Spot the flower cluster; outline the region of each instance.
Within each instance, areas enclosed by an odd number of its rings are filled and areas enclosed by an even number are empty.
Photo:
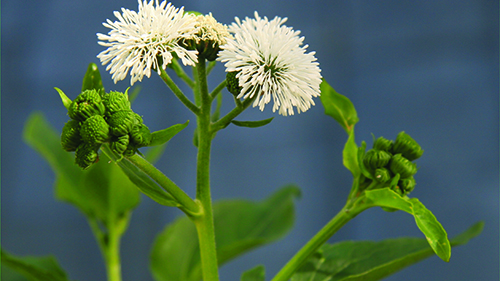
[[[142,117],[132,111],[127,92],[123,93],[113,91],[107,94],[93,90],[86,90],[79,95],[76,99],[71,102],[68,109],[68,114],[71,119],[67,122],[63,128],[61,136],[61,142],[63,149],[70,152],[75,151],[75,161],[77,165],[84,169],[86,169],[99,160],[98,151],[102,144],[109,143],[111,149],[116,153],[122,156],[130,156],[137,152],[138,148],[149,145],[151,138],[151,133],[148,127],[143,124]]]
[[[405,132],[400,132],[394,142],[390,140],[380,137],[374,141],[373,148],[365,153],[361,162],[364,173],[368,178],[378,183],[383,184],[387,183],[397,192],[402,195],[410,193],[414,188],[416,184],[415,180],[413,176],[417,171],[417,165],[412,162],[422,156],[423,151],[418,143]]]
[[[304,37],[299,37],[300,31],[294,31],[292,28],[282,25],[288,19],[277,17],[269,21],[266,17],[262,18],[255,11],[255,19],[246,18],[242,21],[236,17],[236,22],[229,26],[229,30],[235,38],[228,38],[227,43],[221,47],[218,60],[226,64],[226,72],[236,72],[236,78],[241,89],[236,98],[250,99],[255,98],[254,107],[258,105],[260,110],[264,109],[265,105],[273,99],[273,112],[278,110],[281,115],[293,115],[296,106],[298,113],[306,111],[315,103],[312,98],[320,95],[321,71],[314,56],[315,52],[306,53],[307,45],[302,46]]]

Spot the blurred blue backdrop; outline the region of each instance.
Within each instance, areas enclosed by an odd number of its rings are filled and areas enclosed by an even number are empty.
[[[175,6],[206,13],[211,12],[221,23],[230,24],[236,16],[243,18],[257,10],[263,17],[289,17],[287,24],[302,32],[309,51],[315,51],[325,79],[339,92],[349,97],[356,106],[360,119],[356,129],[357,140],[371,142],[371,133],[393,139],[403,129],[423,146],[425,154],[416,162],[421,168],[416,176],[418,185],[412,196],[418,197],[438,218],[452,237],[479,220],[486,221],[484,232],[465,246],[454,248],[450,264],[433,257],[392,276],[386,280],[499,280],[499,79],[498,1],[458,1],[448,0],[426,1],[342,1],[320,0],[241,1],[227,0],[209,1],[172,1]],[[108,33],[102,23],[107,19],[116,20],[112,13],[122,7],[137,10],[137,1],[4,0],[1,4],[1,89],[2,119],[1,150],[2,176],[1,181],[2,247],[17,255],[55,255],[73,280],[105,280],[105,271],[99,249],[83,216],[74,207],[55,200],[53,194],[54,174],[44,159],[22,141],[23,124],[32,111],[42,111],[54,127],[60,130],[68,118],[54,87],[59,87],[73,99],[78,93],[87,64],[98,61],[96,55],[105,48],[97,44],[96,33]],[[264,112],[252,107],[239,120],[257,120],[277,116],[270,125],[255,130],[230,126],[219,133],[213,144],[212,182],[214,199],[242,197],[259,200],[288,183],[296,183],[303,189],[303,197],[297,201],[297,218],[295,227],[285,239],[255,251],[225,265],[220,270],[221,280],[239,280],[240,272],[264,263],[269,278],[317,231],[342,207],[350,188],[351,174],[342,166],[341,153],[347,135],[332,119],[324,115],[318,98],[317,105],[305,113],[289,117],[274,115],[269,104]],[[149,250],[156,235],[181,213],[177,209],[161,207],[145,196],[133,214],[129,230],[122,240],[123,280],[153,280],[148,268]],[[332,238],[332,242],[348,239],[381,239],[403,236],[422,236],[411,217],[402,212],[386,213],[379,209],[370,209],[349,223]],[[153,131],[193,118],[156,75],[141,82],[142,92],[133,107]],[[170,142],[166,154],[157,166],[194,197],[195,149],[191,143],[194,126],[190,126]],[[130,85],[128,80],[113,84],[109,74],[101,67],[105,89],[123,91]],[[224,77],[224,68],[220,64],[210,77],[209,86],[214,88]],[[224,110],[229,110],[233,102],[226,94]]]

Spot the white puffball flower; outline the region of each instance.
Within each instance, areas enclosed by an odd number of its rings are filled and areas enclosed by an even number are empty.
[[[194,16],[184,13],[184,7],[176,8],[170,3],[155,1],[144,1],[138,0],[138,12],[122,8],[122,14],[115,10],[114,15],[118,20],[113,22],[109,19],[102,25],[111,29],[107,35],[97,33],[99,44],[108,48],[97,55],[103,65],[109,64],[105,70],[109,70],[115,83],[124,79],[130,69],[131,85],[138,81],[142,81],[144,75],[150,77],[152,68],[160,73],[160,66],[163,70],[172,61],[174,52],[184,65],[194,65],[197,61],[197,50],[188,50],[180,46],[179,41],[193,36],[196,31]],[[161,62],[157,58],[161,56]]]
[[[242,22],[237,16],[229,27],[229,31],[233,34],[234,38],[228,38],[226,45],[220,46],[222,50],[219,54],[218,60],[225,63],[226,72],[237,72],[238,84],[242,88],[237,98],[251,99],[256,96],[253,106],[258,106],[261,111],[273,98],[273,112],[279,109],[279,114],[285,116],[294,114],[294,106],[299,113],[307,111],[311,106],[315,104],[312,98],[320,96],[321,71],[315,57],[315,52],[306,53],[307,45],[302,46],[304,37],[299,37],[300,31],[295,31],[290,27],[282,25],[288,19],[277,17],[270,21],[266,17],[262,18],[255,12],[255,19],[246,18]]]

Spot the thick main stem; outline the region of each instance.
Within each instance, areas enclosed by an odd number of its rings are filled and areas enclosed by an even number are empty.
[[[203,281],[215,281],[219,280],[218,271],[217,255],[215,241],[215,235],[212,206],[210,187],[210,154],[212,135],[210,126],[211,104],[211,100],[208,94],[206,77],[205,60],[200,57],[196,71],[197,75],[196,79],[199,98],[201,105],[201,114],[198,115],[198,144],[197,167],[197,177],[196,200],[202,210],[202,215],[194,218],[194,222],[196,226],[199,239]]]
[[[353,202],[349,201],[336,216],[331,220],[312,238],[302,247],[276,275],[271,281],[285,281],[290,279],[295,271],[303,265],[309,257],[310,257],[334,234],[349,221],[370,206],[359,204],[355,204],[360,201]]]

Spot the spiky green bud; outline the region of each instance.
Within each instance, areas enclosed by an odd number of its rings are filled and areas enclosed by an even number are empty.
[[[378,182],[383,183],[388,182],[391,178],[391,173],[388,169],[384,168],[379,168],[375,170],[374,175],[374,179]]]
[[[392,147],[393,143],[392,141],[387,139],[383,137],[380,137],[376,139],[373,144],[373,149],[382,150],[388,152],[389,152]]]
[[[407,194],[414,190],[416,183],[416,182],[413,176],[411,176],[407,178],[400,179],[398,183],[399,188],[405,193],[403,194]]]
[[[64,126],[62,130],[61,137],[61,144],[64,150],[69,152],[74,151],[75,151],[82,142],[82,138],[80,134],[80,122],[72,119],[71,118]]]
[[[103,96],[103,104],[105,105],[107,114],[109,116],[118,111],[127,110],[131,110],[131,105],[128,96],[127,91],[124,93],[113,91]]]
[[[123,111],[118,111],[112,114],[107,120],[110,127],[110,130],[113,135],[119,137],[128,134],[132,129],[138,122],[135,113],[130,110],[121,110]]]
[[[101,144],[108,141],[110,138],[110,131],[109,126],[101,115],[94,115],[83,122],[81,126],[80,133],[82,137],[83,141],[84,141],[90,144]]]
[[[392,150],[394,154],[400,153],[406,158],[411,161],[415,160],[421,157],[424,152],[420,146],[416,141],[403,131],[398,134],[393,146]]]
[[[75,120],[84,121],[88,118],[95,115],[104,115],[105,111],[105,107],[102,101],[101,95],[95,90],[86,90],[79,95],[75,100],[73,100],[69,107],[68,112],[69,117]]]
[[[128,134],[118,137],[114,138],[111,139],[113,140],[110,142],[110,146],[111,150],[120,155],[124,153],[127,148],[129,144],[129,140],[130,138]]]
[[[411,161],[404,157],[400,154],[395,154],[391,159],[389,166],[391,171],[395,174],[399,174],[401,178],[407,178],[414,175],[417,171],[417,167],[416,164],[411,162]]]
[[[152,136],[150,131],[148,127],[147,126],[143,124],[139,124],[134,127],[130,133],[131,140],[132,140],[137,147],[141,147],[149,145]]]
[[[365,155],[363,159],[363,163],[365,167],[371,171],[375,171],[376,169],[381,168],[387,165],[389,162],[391,158],[391,154],[383,150],[371,149]]]
[[[98,150],[100,146],[92,145],[87,143],[83,143],[76,149],[75,156],[75,163],[83,169],[87,169],[88,168],[93,164],[97,162],[99,158],[98,155]]]

